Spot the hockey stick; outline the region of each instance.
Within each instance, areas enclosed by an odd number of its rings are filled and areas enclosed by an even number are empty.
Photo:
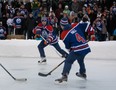
[[[41,38],[46,42],[47,42],[45,38],[44,37],[40,35]],[[63,57],[59,54],[61,53],[59,53],[55,50],[54,50],[57,54],[58,56]]]
[[[60,53],[54,49],[55,53],[56,52],[58,56],[62,57]]]
[[[40,36],[43,40],[47,42],[45,38],[41,35]]]
[[[27,79],[26,78],[22,78],[18,79],[16,78],[10,73],[8,71],[1,63],[0,66],[11,76],[14,80],[19,81],[27,81]]]
[[[49,72],[46,74],[39,72],[38,75],[41,76],[45,77],[49,75],[51,75],[52,72],[56,69],[62,64],[63,64],[65,60],[63,61],[54,68]]]

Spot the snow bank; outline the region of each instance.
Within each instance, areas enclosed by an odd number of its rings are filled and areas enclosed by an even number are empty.
[[[38,40],[18,40],[12,39],[14,40],[0,40],[0,57],[27,57],[38,58],[39,56],[38,48],[37,47],[40,42],[40,40],[36,41]],[[112,59],[116,59],[115,50],[116,46],[116,42],[114,41],[96,42],[98,41],[90,41],[89,44],[90,47],[92,52],[87,55],[86,58],[91,59],[105,59],[107,60]],[[58,54],[52,54],[57,52],[56,51],[52,46],[48,45],[45,49],[46,56],[49,57],[59,57]],[[59,41],[60,46],[64,49],[66,50],[64,45],[62,41]]]

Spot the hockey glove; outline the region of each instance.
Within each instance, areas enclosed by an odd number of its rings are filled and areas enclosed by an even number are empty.
[[[48,44],[45,40],[44,43],[46,46]]]
[[[48,39],[44,41],[45,46],[46,45],[51,43],[51,39],[48,38]]]
[[[91,35],[91,41],[95,41],[95,35]]]
[[[36,31],[36,35],[37,34],[41,35],[42,31],[41,33],[41,29],[37,29]]]

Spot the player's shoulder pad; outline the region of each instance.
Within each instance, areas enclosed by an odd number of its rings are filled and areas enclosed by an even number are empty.
[[[70,30],[64,30],[63,32],[62,30],[61,36],[61,40],[64,40]]]
[[[47,25],[45,28],[50,32],[53,32],[53,27],[51,25]]]
[[[36,26],[41,27],[43,26],[42,23],[40,23]]]
[[[72,28],[76,26],[78,23],[74,23],[70,25],[72,26]]]

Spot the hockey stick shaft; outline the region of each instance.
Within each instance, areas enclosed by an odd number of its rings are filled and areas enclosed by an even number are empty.
[[[40,36],[46,43],[47,41],[41,34]]]
[[[40,72],[39,75],[42,76],[46,76],[51,75],[51,73],[55,70],[61,65],[63,64],[65,60],[63,61],[54,68],[49,72],[46,74],[44,74]]]
[[[41,34],[40,36],[46,43],[47,41]],[[55,50],[54,50],[57,54],[58,56],[63,57],[59,54],[61,53],[59,53]]]
[[[15,80],[16,78],[13,76],[11,74],[2,64],[0,64],[3,69]]]
[[[11,76],[14,80],[21,81],[26,81],[28,79],[25,78],[17,79],[4,67],[1,63],[0,66]]]
[[[59,64],[48,73],[50,74],[61,65],[65,62],[63,61]]]

